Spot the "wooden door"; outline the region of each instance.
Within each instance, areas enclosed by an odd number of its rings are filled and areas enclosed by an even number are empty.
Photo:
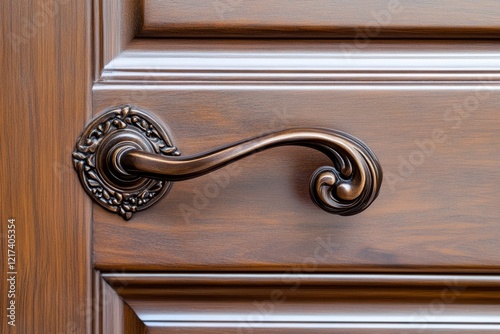
[[[1,261],[1,333],[88,333],[91,329],[92,319],[90,238],[91,234],[90,201],[82,191],[71,164],[72,143],[88,120],[91,110],[91,18],[89,1],[56,0],[52,1],[3,1],[1,5],[1,90],[0,173]]]
[[[500,331],[499,221],[500,145],[498,110],[499,24],[500,5],[493,1],[349,1],[174,1],[158,0],[32,1],[22,0],[2,6],[2,93],[1,172],[2,280],[2,333],[13,333],[383,333],[495,333]],[[363,181],[371,186],[362,203],[347,215],[332,215],[310,187],[310,178],[321,165],[341,169],[341,160],[353,163],[352,173],[364,169]],[[189,161],[236,142],[237,149],[222,169],[188,173],[175,168],[177,179],[168,173],[169,161]],[[134,144],[139,163],[123,165],[122,141]],[[334,154],[315,141],[326,133],[333,143]],[[241,140],[255,137],[258,144],[243,155]],[[120,184],[115,188],[115,177],[123,168],[128,175]],[[119,147],[113,154],[103,153],[108,146]],[[345,204],[342,198],[332,195],[334,202]]]

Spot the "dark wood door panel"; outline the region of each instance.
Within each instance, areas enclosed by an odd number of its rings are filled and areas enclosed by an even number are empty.
[[[500,264],[499,151],[500,61],[498,45],[500,8],[496,0],[464,1],[336,1],[143,0],[21,1],[5,2],[0,28],[3,37],[1,119],[0,218],[10,236],[15,219],[15,297],[11,297],[12,284],[1,284],[2,333],[254,333],[500,333]],[[194,154],[263,133],[293,127],[325,127],[344,131],[362,139],[377,153],[386,175],[379,198],[363,213],[350,217],[333,216],[317,208],[308,196],[309,177],[316,168],[331,162],[309,148],[285,147],[261,152],[206,176],[175,184],[170,194],[152,208],[138,213],[128,222],[102,209],[85,194],[71,165],[74,142],[87,120],[110,107],[125,104],[148,110],[166,126],[183,155]],[[0,253],[12,262],[13,249],[2,246]],[[4,306],[15,301],[16,326],[12,325],[12,311]]]
[[[479,84],[461,85],[389,84],[383,85],[261,85],[255,84],[235,85],[97,85],[94,91],[94,113],[113,106],[129,103],[152,112],[167,126],[175,143],[184,155],[197,153],[245,138],[286,127],[324,127],[342,130],[360,138],[374,150],[383,166],[385,179],[378,199],[363,213],[350,217],[332,216],[315,207],[308,196],[308,181],[312,171],[328,162],[321,154],[306,148],[279,148],[263,152],[207,176],[176,183],[170,193],[152,208],[137,214],[128,223],[94,205],[94,258],[96,267],[101,269],[146,270],[285,270],[298,272],[335,270],[378,271],[411,270],[452,270],[497,271],[500,267],[499,218],[500,146],[498,114],[498,86]]]
[[[203,1],[195,0],[178,0],[174,1],[156,0],[143,0],[143,26],[140,34],[150,36],[211,36],[226,37],[230,36],[247,37],[301,37],[306,38],[321,37],[340,38],[344,37],[355,38],[362,42],[367,39],[382,37],[403,37],[407,38],[424,37],[442,38],[465,37],[486,38],[499,37],[500,27],[498,20],[500,8],[495,0],[467,1],[448,0],[444,1],[379,0],[365,1],[342,1],[320,0],[305,1],[295,0],[254,1],[232,0]]]

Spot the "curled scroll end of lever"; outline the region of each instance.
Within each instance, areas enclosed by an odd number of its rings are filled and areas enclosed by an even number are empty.
[[[351,175],[346,178],[335,167],[325,166],[318,168],[311,177],[310,184],[310,195],[314,203],[320,208],[327,212],[344,216],[348,216],[357,214],[363,211],[371,205],[378,195],[382,179],[382,171],[375,156],[370,152],[366,152],[369,154],[363,156],[369,158],[357,161],[356,165],[363,169],[363,173],[359,170],[353,170]],[[359,176],[364,174],[364,178]]]

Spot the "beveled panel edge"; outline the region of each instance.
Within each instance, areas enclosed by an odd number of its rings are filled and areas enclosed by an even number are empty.
[[[93,37],[94,77],[99,78],[104,67],[108,63],[124,50],[126,46],[138,33],[142,24],[143,18],[142,14],[143,12],[142,8],[143,2],[140,0],[93,0],[93,6],[92,13]]]
[[[382,38],[500,38],[500,27],[497,19],[500,9],[493,0],[484,0],[475,2],[446,0],[438,3],[430,1],[392,0],[376,0],[365,2],[360,6],[356,1],[346,2],[324,0],[300,1],[278,0],[273,1],[257,0],[253,1],[231,0],[221,0],[202,2],[194,0],[176,0],[172,1],[152,0],[144,0],[144,24],[140,33],[143,36],[168,37],[218,37],[317,38],[351,38],[360,40]]]
[[[212,334],[224,333],[230,331],[234,333],[257,333],[276,334],[303,333],[324,334],[328,333],[345,334],[360,334],[364,333],[387,334],[430,333],[451,334],[463,333],[468,334],[478,332],[485,334],[497,334],[500,329],[500,324],[427,324],[397,323],[351,323],[347,322],[337,323],[299,323],[289,322],[271,323],[267,322],[261,323],[252,323],[250,328],[241,328],[241,322],[144,322],[148,329],[148,334],[159,334],[170,333],[174,329],[180,331],[185,334],[197,333]]]
[[[452,282],[457,285],[464,285],[472,287],[500,287],[500,275],[448,274],[405,274],[397,273],[373,274],[331,273],[311,274],[303,273],[295,274],[291,272],[275,273],[122,273],[102,272],[101,277],[110,284],[124,285],[128,287],[141,286],[188,285],[244,285],[266,286],[272,284],[285,284],[289,278],[299,278],[304,285],[313,286],[317,285],[356,286],[362,285],[385,286],[410,286],[414,285],[429,286],[440,286]]]
[[[307,329],[319,332],[361,333],[364,329],[382,333],[419,332],[423,330],[449,333],[479,331],[492,333],[500,328],[500,321],[495,321],[494,307],[499,298],[500,276],[460,275],[417,275],[327,274],[274,274],[228,274],[112,273],[102,272],[102,282],[113,289],[123,302],[128,305],[147,328],[148,333],[163,333],[175,329],[191,333],[230,330],[240,331],[250,329],[257,332],[270,332],[287,330],[291,332]],[[281,290],[283,300],[273,300]],[[485,312],[479,312],[482,304],[486,307]],[[305,301],[304,308],[298,306]],[[468,315],[461,319],[460,314]]]
[[[106,65],[98,83],[103,85],[135,83],[148,84],[242,84],[246,83],[299,84],[314,83],[321,84],[336,83],[373,84],[390,82],[395,83],[417,82],[422,83],[439,83],[500,82],[500,53],[498,49],[498,43],[490,41],[402,41],[380,40],[361,46],[351,41],[333,40],[281,40],[277,41],[263,40],[216,40],[134,39],[127,46],[122,53]]]
[[[93,329],[92,333],[99,334],[113,333],[136,334],[146,334],[147,326],[137,315],[131,307],[119,296],[118,292],[122,287],[116,287],[104,280],[99,271],[94,271],[93,315]]]

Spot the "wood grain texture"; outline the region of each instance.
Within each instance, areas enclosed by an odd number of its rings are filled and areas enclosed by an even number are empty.
[[[1,333],[218,333],[238,331],[268,333],[399,333],[403,332],[494,333],[500,331],[498,306],[500,301],[499,225],[500,143],[498,117],[499,94],[497,42],[379,42],[360,47],[359,28],[373,27],[374,13],[389,9],[390,1],[376,1],[364,6],[323,1],[300,2],[226,1],[205,2],[144,0],[117,1],[21,0],[2,6],[1,105],[0,211],[2,274],[5,278],[6,219],[17,219],[17,321],[15,330],[2,321]],[[308,176],[326,159],[304,148],[283,148],[258,154],[212,175],[174,185],[173,191],[158,205],[127,223],[93,205],[83,192],[71,165],[71,150],[90,115],[126,102],[151,111],[164,122],[184,154],[196,153],[243,138],[288,127],[319,126],[340,129],[362,138],[379,155],[387,177],[380,198],[362,216],[333,217],[314,207],[307,195]],[[473,3],[463,1],[421,2],[400,1],[402,9],[370,37],[498,38],[498,4],[486,0]],[[342,42],[138,40],[127,46],[142,24],[144,36],[333,37],[353,38],[347,57]],[[94,219],[94,266],[109,272],[91,274],[90,219]],[[0,303],[6,305],[5,283],[1,285]],[[98,82],[91,98],[92,69]],[[430,275],[425,272],[456,272],[460,275]],[[141,273],[113,274],[117,271],[145,271]],[[370,275],[361,272],[388,272]]]
[[[463,0],[430,1],[392,0],[357,1],[341,1],[319,0],[306,1],[296,0],[277,0],[273,1],[259,0],[252,1],[234,0],[199,1],[194,0],[144,0],[144,23],[141,34],[145,36],[234,37],[294,37],[310,38],[317,37],[342,38],[353,38],[362,43],[369,39],[384,37],[413,38],[498,38],[500,31],[498,19],[500,15],[500,8],[495,0],[484,0],[472,2]]]
[[[104,274],[103,281],[115,290],[122,303],[128,305],[147,328],[149,333],[171,333],[175,332],[198,333],[202,332],[219,333],[300,333],[306,330],[315,333],[363,333],[367,331],[379,333],[417,333],[421,332],[458,333],[476,332],[493,333],[500,328],[497,305],[500,297],[498,290],[500,280],[499,276],[407,275],[301,274],[144,274]]]
[[[94,93],[94,113],[126,102],[152,112],[169,128],[175,145],[186,155],[198,153],[252,136],[286,127],[323,127],[341,130],[357,136],[373,149],[381,162],[385,179],[379,196],[368,210],[353,217],[341,217],[324,213],[310,202],[308,191],[309,178],[315,169],[328,162],[321,155],[306,148],[281,148],[262,152],[218,172],[192,180],[175,183],[171,192],[156,205],[127,222],[95,206],[94,253],[96,266],[101,269],[150,270],[265,270],[326,271],[330,270],[385,271],[405,270],[498,272],[500,265],[497,255],[500,251],[498,219],[500,144],[498,134],[500,126],[497,120],[500,87],[494,82],[487,84],[446,85],[419,83],[372,85],[257,83],[214,85],[142,85],[134,84],[96,85]]]
[[[6,226],[8,218],[16,218],[17,256],[16,327],[7,326],[5,310],[7,303],[4,281],[0,284],[1,316],[1,333],[88,333],[91,325],[90,240],[90,202],[82,190],[71,164],[73,142],[90,114],[90,51],[90,1],[73,0],[57,1],[39,1],[21,0],[2,2],[0,28],[2,38],[1,57],[0,122],[3,128],[0,132],[0,215],[2,234],[1,251],[1,278],[6,280]]]

